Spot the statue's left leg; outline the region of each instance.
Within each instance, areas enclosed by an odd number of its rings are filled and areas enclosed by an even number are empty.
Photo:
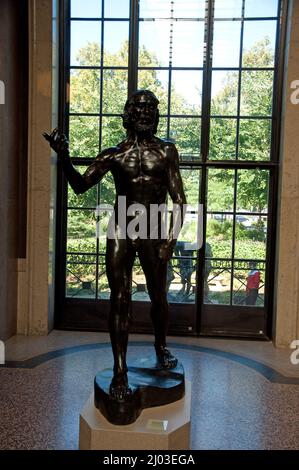
[[[117,399],[124,399],[131,394],[128,383],[126,357],[128,340],[131,304],[131,273],[135,257],[135,251],[126,239],[107,239],[106,264],[106,270],[111,292],[110,302],[109,329],[114,360],[113,376],[110,387],[110,395]]]
[[[167,348],[166,341],[166,337],[168,328],[169,312],[167,298],[167,263],[163,262],[158,258],[156,249],[157,245],[157,240],[143,240],[141,245],[138,251],[139,259],[145,275],[149,294],[151,301],[151,317],[153,325],[155,338],[155,347],[158,365],[164,368],[174,368],[177,364],[177,360],[170,352]]]

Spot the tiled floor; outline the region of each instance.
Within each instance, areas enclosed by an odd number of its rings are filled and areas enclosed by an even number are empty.
[[[191,449],[299,449],[299,367],[290,363],[290,350],[276,350],[271,343],[261,342],[198,338],[177,338],[169,338],[169,344],[185,368],[186,376],[192,383],[192,416]],[[0,369],[0,449],[78,449],[78,421],[80,412],[93,387],[93,378],[97,371],[112,365],[112,357],[108,335],[100,333],[87,333],[54,331],[47,337],[27,337],[16,336],[6,343],[6,367]],[[132,334],[128,355],[129,361],[141,356],[153,356],[152,337]]]

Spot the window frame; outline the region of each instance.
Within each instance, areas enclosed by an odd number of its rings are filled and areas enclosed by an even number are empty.
[[[224,329],[219,326],[219,319],[225,314],[230,315],[229,309],[238,310],[236,306],[211,306],[203,303],[204,282],[205,245],[199,250],[197,258],[197,283],[195,304],[175,304],[172,309],[176,313],[183,307],[184,313],[178,314],[178,322],[170,326],[170,333],[214,335],[225,335],[271,338],[274,288],[275,254],[275,235],[276,231],[278,198],[277,193],[278,181],[283,79],[284,57],[288,0],[279,0],[279,13],[277,19],[275,63],[273,68],[254,68],[242,67],[244,21],[262,21],[266,18],[244,18],[245,0],[242,0],[241,41],[239,67],[213,67],[212,61],[214,10],[215,0],[206,0],[204,41],[207,45],[204,56],[203,67],[159,67],[159,70],[169,70],[169,85],[171,89],[171,74],[173,70],[202,70],[203,74],[202,90],[200,159],[193,158],[181,160],[181,167],[190,169],[195,168],[200,170],[201,175],[199,183],[199,202],[204,205],[203,229],[205,241],[207,225],[207,194],[208,170],[214,168],[235,170],[235,189],[238,169],[266,169],[269,173],[269,200],[266,261],[267,271],[265,282],[265,302],[262,318],[260,318],[261,308],[250,307],[250,314],[259,317],[262,334],[240,329]],[[249,119],[260,119],[261,117],[240,116],[240,104],[242,71],[274,70],[272,110],[271,152],[269,161],[223,160],[209,160],[209,142],[211,118],[225,118],[226,116],[211,115],[212,70],[239,71],[238,96],[238,115],[227,117],[237,120],[237,133],[236,156],[238,152],[240,120],[244,118]],[[66,250],[67,184],[60,164],[58,163],[57,251],[56,278],[56,327],[107,330],[107,319],[109,308],[109,301],[102,301],[97,298],[97,289],[95,301],[76,299],[76,306],[65,295]],[[70,50],[70,0],[60,0],[61,27],[60,32],[60,85],[59,108],[59,127],[68,135],[69,129],[67,116],[76,114],[69,112]],[[138,88],[138,51],[139,13],[138,0],[130,0],[128,83],[128,95]],[[150,331],[146,317],[148,313],[148,306],[146,302],[138,302],[142,317],[133,325],[133,331],[144,332]],[[171,97],[169,92],[168,99],[168,114],[161,117],[167,117],[167,138],[170,133],[170,117],[186,118],[186,115],[171,115]],[[234,253],[236,224],[234,216],[232,257],[227,259],[232,264],[231,287],[231,297],[232,291],[235,258]],[[74,165],[89,165],[94,158],[74,157],[72,161]],[[100,129],[103,116],[117,116],[114,114],[102,114],[103,85],[101,86],[100,101]],[[82,320],[82,315],[86,308],[94,309],[94,314],[88,316],[87,320]],[[102,80],[104,70],[114,68],[101,63],[100,71]],[[97,263],[96,284],[98,285],[99,268]],[[156,67],[139,67],[140,70],[152,69]],[[234,214],[236,214],[236,193],[234,203]],[[102,47],[104,47],[103,37],[104,31],[102,26]],[[101,137],[99,137],[99,149],[101,146]],[[122,70],[127,67],[115,67]],[[222,21],[230,21],[230,17]],[[243,311],[249,307],[242,307]],[[84,68],[75,66],[71,68]]]

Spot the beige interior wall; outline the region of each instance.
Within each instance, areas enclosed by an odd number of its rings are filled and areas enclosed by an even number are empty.
[[[280,180],[278,236],[277,245],[278,249],[276,285],[276,315],[274,338],[276,346],[289,346],[294,339],[299,339],[299,141],[299,105],[292,104],[291,96],[294,91],[291,87],[291,83],[295,80],[299,80],[299,1],[295,0],[290,7],[290,29],[287,41],[288,58],[285,73],[285,95],[283,115]]]
[[[18,333],[22,334],[43,335],[49,333],[48,284],[49,262],[50,201],[51,197],[51,156],[49,147],[42,136],[42,132],[51,130],[52,124],[52,0],[29,0],[29,134],[28,157],[28,191],[27,256],[26,260],[19,262],[18,303]]]
[[[0,201],[0,341],[7,339],[16,333],[17,327],[17,298],[18,258],[25,255],[25,244],[21,242],[25,232],[25,220],[26,204],[23,203],[26,192],[26,180],[23,176],[27,166],[26,152],[27,130],[27,102],[26,85],[27,75],[26,68],[27,36],[26,19],[27,9],[26,0],[1,0],[0,5],[0,16],[1,20],[0,35],[0,79],[3,83],[5,94],[0,105],[0,188],[1,192]]]

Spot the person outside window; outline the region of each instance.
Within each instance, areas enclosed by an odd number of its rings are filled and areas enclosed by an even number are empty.
[[[250,270],[247,277],[246,290],[246,305],[256,305],[256,301],[258,296],[258,292],[260,283],[260,271],[256,269],[256,263],[254,262],[250,262],[249,266]]]

